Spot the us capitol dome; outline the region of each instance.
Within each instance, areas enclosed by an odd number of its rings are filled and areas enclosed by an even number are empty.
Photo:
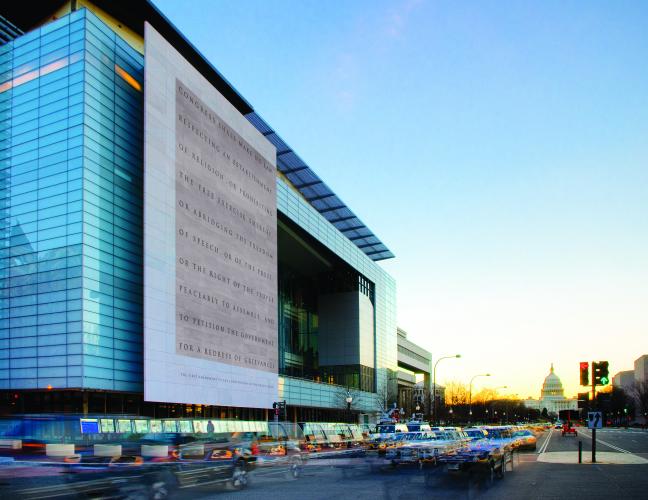
[[[548,414],[552,414],[557,415],[560,410],[577,410],[577,399],[567,399],[564,394],[564,389],[561,381],[554,371],[554,367],[552,362],[550,372],[545,378],[542,386],[540,399],[534,399],[530,398],[524,401],[526,407],[542,411],[546,409]]]

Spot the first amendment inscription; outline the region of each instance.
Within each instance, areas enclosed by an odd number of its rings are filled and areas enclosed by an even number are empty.
[[[181,81],[176,78],[175,222],[176,240],[176,354],[212,360],[236,366],[277,373],[277,332],[276,194],[275,168],[216,113]]]

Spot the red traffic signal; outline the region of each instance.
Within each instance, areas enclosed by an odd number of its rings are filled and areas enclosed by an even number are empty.
[[[580,382],[581,386],[588,386],[589,384],[589,362],[580,362]]]

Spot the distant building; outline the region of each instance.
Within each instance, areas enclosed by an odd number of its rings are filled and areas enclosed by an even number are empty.
[[[398,370],[397,374],[398,388],[398,406],[403,409],[408,417],[415,412],[429,413],[430,397],[432,388],[431,377],[432,354],[428,351],[409,340],[405,331],[398,327],[397,332],[397,360]],[[423,380],[417,383],[416,374],[423,375]],[[419,410],[415,410],[418,405]]]
[[[635,382],[635,370],[627,370],[625,371],[621,371],[614,375],[612,379],[613,387],[621,389],[626,392],[629,392],[632,388]]]
[[[548,414],[553,415],[557,415],[562,410],[576,410],[578,406],[576,399],[569,399],[564,396],[564,389],[561,380],[554,372],[554,368],[552,363],[549,373],[545,379],[541,391],[541,396],[538,400],[530,398],[523,402],[527,408],[536,409],[542,412],[545,408]]]
[[[634,363],[634,374],[635,382],[642,382],[648,380],[648,355],[645,354],[638,358]]]
[[[648,381],[648,354],[644,354],[634,361],[634,370],[627,370],[619,372],[613,377],[613,386],[616,388],[621,388],[627,393],[633,397],[635,395],[634,390],[637,384]],[[636,421],[640,423],[646,423],[646,418],[637,407],[635,417]]]

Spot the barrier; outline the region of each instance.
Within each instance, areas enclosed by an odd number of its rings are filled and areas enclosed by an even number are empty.
[[[113,444],[94,444],[94,456],[101,457],[120,457],[122,453],[122,446]]]
[[[22,449],[22,442],[21,440],[9,439],[0,439],[0,449],[8,449],[17,450]]]
[[[46,444],[46,456],[51,457],[62,457],[71,456],[75,454],[75,448],[74,444]]]
[[[168,457],[168,446],[164,445],[141,445],[141,454],[143,457],[164,458]]]

